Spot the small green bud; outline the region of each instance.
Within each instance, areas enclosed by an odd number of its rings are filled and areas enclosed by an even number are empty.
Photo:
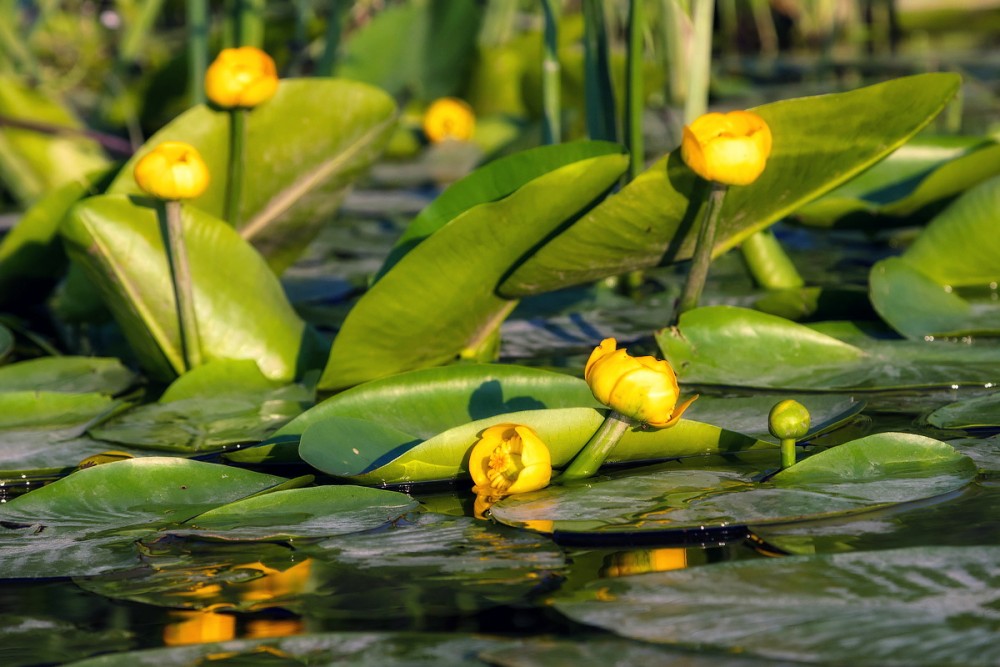
[[[775,437],[781,440],[798,440],[804,437],[809,430],[810,422],[810,415],[806,407],[794,400],[788,399],[776,404],[769,413],[769,431]]]

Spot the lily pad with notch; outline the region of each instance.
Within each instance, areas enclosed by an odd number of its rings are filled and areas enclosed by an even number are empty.
[[[910,434],[883,432],[815,453],[761,482],[778,463],[776,453],[748,452],[726,457],[687,458],[642,469],[633,469],[577,483],[552,486],[537,492],[506,497],[491,507],[492,516],[503,523],[553,534],[557,540],[580,542],[668,540],[731,531],[753,525],[816,519],[861,512],[935,496],[962,488],[977,476],[974,462],[941,441]]]

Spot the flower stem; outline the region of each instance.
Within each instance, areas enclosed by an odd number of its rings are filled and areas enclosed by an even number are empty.
[[[629,180],[633,180],[645,169],[645,157],[642,126],[644,99],[643,61],[644,49],[643,41],[645,24],[643,12],[643,0],[629,0],[629,15],[627,32],[628,46],[626,67],[627,73],[625,126],[625,139],[630,157]]]
[[[706,281],[710,264],[712,260],[712,253],[717,225],[721,210],[728,186],[713,181],[704,211],[692,262],[682,293],[678,301],[673,319],[675,323],[683,313],[697,307]]]
[[[244,166],[245,123],[247,110],[243,108],[234,108],[229,111],[230,119],[230,146],[227,176],[225,208],[225,218],[233,228],[238,228],[240,224],[240,205]]]
[[[770,230],[761,230],[751,235],[741,243],[740,249],[748,268],[756,283],[767,289],[785,289],[802,287],[804,282],[787,253]]]
[[[181,346],[185,372],[202,364],[202,355],[194,304],[193,286],[183,233],[183,226],[181,204],[176,200],[165,201],[168,259],[177,310],[181,342]]]
[[[593,476],[597,471],[628,429],[637,424],[634,420],[614,410],[610,410],[602,424],[565,470],[558,478],[557,482],[563,482],[587,478]]]
[[[544,51],[542,84],[543,88],[543,141],[547,144],[556,144],[561,142],[560,79],[560,64],[558,56],[558,23],[557,8],[553,6],[552,0],[542,0],[542,5],[544,16]]]
[[[781,460],[781,468],[784,469],[796,464],[796,448],[795,450],[796,440],[793,438],[789,438],[780,440]]]

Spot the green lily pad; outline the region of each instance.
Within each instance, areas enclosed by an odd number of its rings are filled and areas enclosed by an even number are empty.
[[[990,138],[967,136],[920,136],[912,139],[872,168],[824,196],[800,208],[795,214],[797,220],[809,226],[870,228],[876,225],[899,224],[916,224],[927,220],[963,191],[1000,172],[1000,144]]]
[[[40,664],[63,664],[110,651],[127,651],[134,645],[131,631],[117,628],[98,630],[80,628],[72,623],[44,616],[17,614],[1,614],[0,619],[0,644],[2,648],[5,667],[27,667]]]
[[[716,257],[739,244],[745,238],[797,210],[800,206],[851,179],[902,145],[935,117],[959,88],[960,78],[947,74],[923,74],[889,81],[849,92],[782,101],[753,109],[766,120],[773,134],[773,146],[766,171],[753,185],[730,189],[721,213],[713,253]],[[701,196],[695,189],[697,179],[681,160],[678,149],[655,163],[616,194],[609,197],[521,263],[499,286],[499,293],[511,298],[526,296],[691,257],[697,230],[695,223]],[[898,99],[907,99],[905,107],[898,105]]]
[[[312,354],[318,363],[321,354],[315,335],[290,307],[279,282],[258,253],[224,222],[192,206],[183,206],[183,226],[194,291],[194,303],[205,362],[223,359],[253,359],[269,379],[289,381],[307,368]],[[160,226],[162,205],[151,200],[121,196],[91,197],[76,205],[62,224],[62,233],[72,260],[79,263],[101,291],[105,301],[142,364],[158,379],[172,379],[184,369],[177,316]]]
[[[730,651],[777,660],[905,667],[986,666],[1000,662],[1000,648],[995,640],[995,592],[1000,582],[996,564],[1000,556],[1000,547],[925,547],[908,549],[742,561],[592,582],[575,593],[556,597],[555,608],[572,619],[637,639],[659,643]]]
[[[378,426],[385,429],[385,436],[399,438],[400,443],[429,438],[445,430],[482,418],[528,409],[598,405],[585,381],[570,375],[526,367],[496,364],[459,364],[437,368],[420,369],[365,383],[335,395],[303,413],[277,431],[265,445],[226,454],[229,460],[243,463],[299,461],[297,452],[300,436],[308,427],[332,417],[347,417],[361,420],[372,419],[371,405],[378,405]]]
[[[188,453],[225,449],[237,444],[259,442],[300,414],[314,402],[313,392],[300,385],[288,385],[263,391],[243,390],[233,387],[230,391],[187,398],[176,398],[163,402],[135,407],[90,430],[90,435],[104,441],[123,444],[143,449]]]
[[[801,523],[777,524],[750,527],[755,543],[769,551],[800,555],[927,546],[927,535],[933,535],[935,546],[1000,546],[1000,535],[996,530],[996,519],[1000,506],[1000,487],[993,480],[967,486],[959,495],[950,494],[938,502],[898,506],[867,514],[863,517],[839,518]],[[970,454],[973,449],[955,447]]]
[[[312,425],[302,435],[299,447],[300,458],[327,474],[350,478],[361,484],[404,484],[417,482],[454,480],[468,477],[467,460],[469,452],[483,430],[495,424],[514,423],[531,427],[549,447],[553,467],[564,467],[583,447],[604,420],[604,412],[593,408],[561,408],[507,413],[461,425],[422,441],[405,433],[364,420],[342,417],[334,417]],[[668,429],[628,430],[606,460],[608,464],[764,448],[774,448],[773,444],[707,424],[682,419],[678,424]]]
[[[0,505],[0,523],[51,528],[71,528],[82,531],[92,531],[180,522],[219,506],[275,487],[288,481],[282,478],[227,466],[167,457],[151,457],[119,461],[87,468]]]
[[[180,527],[168,529],[172,535],[210,537],[223,540],[267,540],[333,536],[373,529],[395,520],[420,505],[404,493],[354,486],[322,486],[318,487],[277,491],[232,502],[194,517]]]
[[[920,339],[930,336],[1000,335],[1000,307],[990,296],[1000,278],[1000,244],[994,234],[995,212],[1000,205],[1000,177],[995,177],[969,190],[931,221],[912,245],[902,256],[885,259],[873,265],[870,277],[870,295],[878,314],[905,337]],[[980,287],[987,298],[977,299],[955,292],[960,287]]]
[[[326,633],[315,632],[297,636],[199,643],[187,646],[152,649],[100,656],[77,662],[73,667],[134,667],[138,665],[156,665],[160,667],[186,667],[207,660],[220,667],[229,665],[247,667],[274,665],[291,665],[321,662],[327,664],[348,663],[363,667],[403,667],[438,667],[443,664],[459,667],[488,667],[486,663],[475,656],[481,651],[508,645],[514,640],[457,633],[383,633],[357,632]]]
[[[803,390],[863,390],[962,385],[980,385],[997,381],[995,369],[1000,360],[1000,348],[992,346],[974,346],[948,341],[922,342],[886,339],[885,335],[873,336],[847,322],[824,323],[807,326],[761,312],[728,306],[708,306],[689,311],[681,316],[678,326],[657,332],[656,340],[684,383]]]
[[[552,148],[566,155],[567,163],[532,180],[502,199],[468,208],[410,250],[362,296],[349,313],[335,339],[318,388],[325,390],[337,390],[396,373],[451,362],[465,350],[477,350],[488,340],[516,303],[496,294],[496,285],[517,261],[610,189],[627,167],[628,158],[617,145],[590,141],[581,158],[579,146]],[[470,254],[470,248],[484,249]]]
[[[59,392],[10,391],[0,393],[0,480],[10,480],[26,475],[68,472],[88,456],[108,449],[108,445],[79,437],[89,428],[127,405],[123,402],[98,393],[71,394]]]
[[[993,393],[952,403],[935,410],[927,416],[927,422],[939,428],[952,429],[960,429],[994,427],[1000,426],[1000,393]]]
[[[135,374],[117,359],[68,356],[58,356],[27,360],[0,367],[0,392],[31,390],[35,391],[77,393],[97,392],[108,395],[116,395],[128,388],[135,380]]]
[[[359,82],[333,79],[282,79],[274,97],[250,111],[246,119],[245,162],[253,167],[244,170],[239,234],[261,252],[270,266],[279,271],[290,265],[336,211],[353,181],[376,159],[395,125],[395,102],[381,90]],[[133,178],[134,163],[162,141],[183,141],[194,146],[204,159],[213,178],[206,192],[191,203],[214,217],[223,218],[228,152],[229,113],[200,104],[184,112],[152,136],[124,167],[107,191],[112,194],[142,194]]]
[[[810,414],[810,428],[800,441],[809,441],[833,431],[846,424],[863,410],[866,404],[853,398],[839,395],[809,394],[791,394],[775,396],[725,397],[702,396],[685,411],[685,418],[709,424],[724,425],[726,429],[757,439],[775,443],[780,442],[770,433],[768,419],[770,410],[777,402],[788,399],[796,400],[807,408]]]
[[[939,495],[962,487],[976,477],[976,464],[946,444],[930,438],[902,433],[881,433],[818,452],[764,482],[758,481],[764,472],[778,463],[774,454],[741,454],[741,463],[726,464],[718,458],[690,459],[611,475],[611,479],[549,487],[540,491],[507,497],[491,507],[492,517],[506,524],[540,530],[556,536],[599,539],[605,534],[617,537],[649,532],[729,530],[750,524],[778,523],[864,511]]]

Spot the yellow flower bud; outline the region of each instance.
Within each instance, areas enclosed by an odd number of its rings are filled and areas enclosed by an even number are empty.
[[[679,406],[675,406],[679,397],[679,388],[674,371],[668,362],[650,357],[631,357],[625,349],[617,350],[615,338],[607,338],[592,353],[585,367],[585,378],[596,399],[623,415],[658,428],[673,426],[697,396],[692,397]]]
[[[475,116],[471,107],[464,101],[457,98],[445,97],[434,101],[428,108],[423,117],[423,129],[425,134],[430,141],[436,143],[449,139],[465,141],[471,138],[475,128]]]
[[[792,399],[786,399],[774,405],[769,414],[769,431],[775,437],[782,440],[798,440],[804,437],[808,432],[810,424],[810,415],[808,409],[800,403]]]
[[[486,429],[481,433],[479,441],[472,448],[469,461],[469,470],[475,484],[474,491],[481,495],[500,496],[538,490],[548,485],[551,477],[551,458],[548,448],[533,430],[526,426],[511,424],[499,424]]]
[[[206,71],[204,84],[207,98],[216,105],[225,108],[243,107],[247,108],[254,107],[271,98],[278,89],[278,77],[274,60],[265,52],[255,47],[244,47],[223,49]]]
[[[135,181],[142,190],[155,197],[168,200],[192,199],[200,196],[206,189],[210,181],[210,175],[207,167],[197,150],[187,143],[174,141],[160,143],[136,162],[133,173]]]
[[[689,125],[684,127],[681,148],[681,157],[691,170],[704,179],[728,185],[746,185],[755,181],[763,171],[771,151],[772,139],[771,132],[765,121],[755,113],[744,111],[733,111],[725,114],[713,112],[702,115]]]

